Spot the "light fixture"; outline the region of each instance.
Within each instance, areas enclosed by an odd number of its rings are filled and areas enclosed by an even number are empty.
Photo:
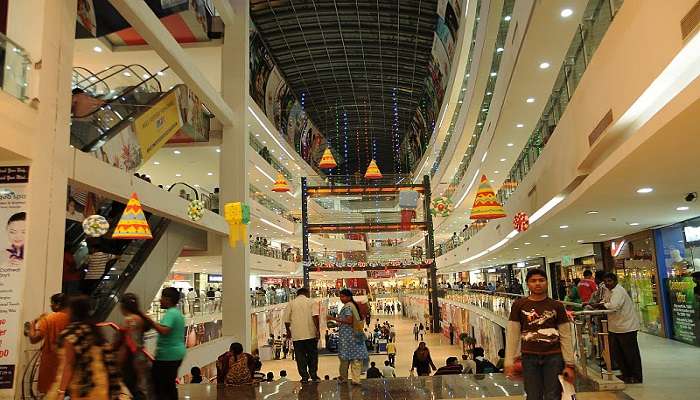
[[[156,161],[154,161],[153,164],[156,165],[160,165],[160,162]]]
[[[539,68],[542,69],[548,69],[550,67],[550,63],[546,62],[543,62],[539,64]]]
[[[143,74],[142,78],[143,77],[145,79],[149,79],[151,76],[148,74]]]
[[[562,248],[566,248],[566,245],[561,245],[558,247]]]
[[[122,73],[124,74],[123,75],[127,77],[131,77],[133,75],[130,72],[126,71]]]
[[[495,72],[491,72],[490,75],[492,77],[494,77],[498,74]]]
[[[562,225],[558,227],[561,229],[566,229],[570,227],[567,225]]]
[[[636,190],[636,192],[640,194],[647,194],[653,192],[654,189],[650,187],[643,187]]]
[[[595,210],[589,210],[591,211],[587,211],[586,214],[591,215],[597,214],[600,212]]]
[[[104,50],[99,46],[95,46],[94,48],[93,46],[93,51],[98,52],[96,53],[100,53]]]
[[[166,74],[162,71],[158,71],[157,74],[159,76],[163,76]]]
[[[181,152],[180,150],[174,150],[173,153],[174,154],[178,155],[182,153]]]
[[[573,10],[569,9],[570,8],[566,8],[562,10],[560,14],[562,16],[560,17],[566,18],[570,17],[573,13]]]
[[[496,171],[495,169],[494,174],[498,174],[501,172],[497,170]]]
[[[524,124],[520,123],[516,124],[516,127],[519,128],[523,128],[524,126]]]
[[[515,145],[513,143],[509,143],[508,142],[507,147],[512,147]]]
[[[687,206],[680,206],[675,209],[678,211],[685,211],[689,210],[689,207]]]
[[[295,161],[294,157],[289,153],[286,149],[278,140],[262,121],[253,110],[249,105],[248,109],[251,113],[253,116],[263,128],[270,136],[289,157],[292,161]]]
[[[535,99],[532,97],[530,97],[526,99],[526,102],[529,103],[534,103]]]
[[[175,175],[176,177],[180,177],[183,175],[179,173],[176,173]]]
[[[585,241],[583,240],[577,240],[577,243],[582,243]]]
[[[549,235],[548,234],[544,234],[539,236],[542,238],[549,238]]]
[[[215,174],[212,172],[208,172],[207,174],[208,176],[212,176]]]
[[[504,21],[509,21],[511,20],[511,16],[509,15],[508,15],[504,17]]]
[[[628,225],[633,226],[637,226],[641,224],[637,222],[630,222],[632,223],[628,223]]]
[[[514,247],[513,250],[519,250],[519,247]]]
[[[219,149],[218,147],[216,150],[217,153],[220,153],[221,151],[220,147]]]
[[[500,53],[504,51],[504,48],[500,47],[495,50],[497,51],[495,52]]]
[[[531,243],[529,242],[525,242],[524,245],[531,245]]]
[[[506,160],[506,158],[502,158],[498,161],[503,162],[507,161]]]
[[[605,233],[600,233],[599,236],[607,236],[607,234]]]

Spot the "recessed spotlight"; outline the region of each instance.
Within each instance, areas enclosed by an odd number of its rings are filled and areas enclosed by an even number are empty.
[[[585,241],[583,240],[577,240],[577,243],[582,243]]]
[[[495,183],[495,180],[492,179],[488,182],[492,183]]]
[[[526,99],[526,102],[529,103],[534,103],[535,101],[536,100],[532,97],[530,97]]]
[[[507,145],[508,147],[512,147],[515,145],[512,143],[508,143]]]
[[[529,242],[525,242],[524,245],[531,245],[531,243]]]
[[[498,174],[501,172],[497,170],[496,171],[495,169],[494,174]]]
[[[607,234],[605,233],[600,233],[599,236],[607,236]]]
[[[506,160],[506,158],[502,158],[498,161],[505,162]]]
[[[566,8],[567,9],[563,9],[560,14],[562,16],[560,17],[566,18],[570,17],[573,13],[573,10]]]
[[[155,162],[154,160],[153,165],[160,165],[160,162],[156,161]]]
[[[540,62],[539,68],[542,69],[548,69],[550,67],[550,63],[546,62],[542,62],[541,64]]]
[[[490,75],[492,77],[494,77],[498,74],[495,72],[491,72]]]
[[[600,212],[595,210],[589,210],[591,211],[587,211],[586,214],[591,215],[597,214]]]
[[[183,175],[179,173],[176,173],[175,175],[176,177],[180,177]]]
[[[199,184],[194,184],[193,186],[197,188],[201,187],[200,186]]]
[[[129,72],[123,72],[123,75],[127,77],[131,77],[133,75]]]
[[[208,172],[207,174],[208,176],[212,176],[215,174],[212,172]]]
[[[509,15],[508,15],[504,17],[504,21],[510,21],[512,17]]]
[[[520,123],[515,125],[517,126],[515,127],[519,128],[523,128],[524,126],[524,124]]]
[[[159,76],[163,76],[166,74],[162,71],[158,71],[157,74]]]
[[[143,78],[145,79],[149,79],[151,76],[148,74],[143,74]]]
[[[221,151],[220,147],[219,149],[218,147],[216,150],[217,153],[220,153]]]
[[[519,250],[519,248],[518,247],[514,247],[513,250]]]
[[[654,189],[650,187],[643,187],[636,190],[636,192],[640,194],[647,194],[653,192]]]
[[[548,234],[544,234],[539,236],[542,238],[549,238],[549,235]]]
[[[497,51],[495,52],[500,53],[504,51],[504,48],[500,47],[495,50]]]
[[[568,246],[564,245],[561,245],[558,247],[562,248],[566,248]]]
[[[567,225],[562,225],[558,227],[561,229],[566,229],[570,227]]]
[[[174,150],[173,153],[174,154],[178,155],[181,154],[181,151],[177,150]]]
[[[95,46],[94,48],[93,46],[93,51],[98,52],[96,53],[100,53],[104,50],[99,46]]]
[[[687,206],[680,206],[675,209],[678,211],[685,211],[689,210],[689,207]]]

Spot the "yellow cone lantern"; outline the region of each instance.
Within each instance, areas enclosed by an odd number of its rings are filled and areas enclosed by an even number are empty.
[[[282,193],[285,192],[289,192],[290,188],[287,181],[282,173],[278,173],[278,174],[274,183],[271,190],[274,192]]]
[[[142,207],[136,193],[132,193],[131,197],[128,202],[126,207],[112,235],[112,239],[152,239],[152,235],[147,221],[143,212]]]
[[[501,218],[506,216],[502,205],[498,201],[496,195],[487,178],[486,175],[482,175],[479,188],[471,211],[470,219],[479,220],[489,220]]]
[[[324,169],[331,169],[336,167],[337,165],[335,160],[330,149],[331,148],[326,148],[323,154],[319,164],[319,168]]]
[[[370,163],[364,176],[367,179],[378,179],[382,178],[382,175],[374,159],[372,159]]]

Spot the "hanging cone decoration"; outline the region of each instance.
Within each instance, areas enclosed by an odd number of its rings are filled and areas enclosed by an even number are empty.
[[[382,175],[374,159],[373,158],[370,162],[370,163],[364,176],[366,180],[367,179],[378,179],[382,178]]]
[[[487,175],[482,175],[479,188],[471,211],[470,219],[479,220],[488,220],[502,218],[506,216],[502,205],[497,201],[496,196],[486,176]]]
[[[290,188],[287,181],[282,173],[278,173],[278,174],[271,190],[274,192],[282,193],[285,192],[289,192]]]
[[[230,231],[229,234],[229,245],[232,247],[236,247],[238,241],[244,242],[247,237],[246,225],[250,222],[250,210],[249,205],[241,202],[225,203],[224,210],[224,218],[229,224]]]
[[[112,239],[152,239],[151,232],[136,193],[132,193],[132,195],[128,202],[126,207],[112,235]]]
[[[332,153],[329,147],[328,146],[325,150],[319,163],[319,168],[324,169],[332,169],[336,167],[337,165]]]

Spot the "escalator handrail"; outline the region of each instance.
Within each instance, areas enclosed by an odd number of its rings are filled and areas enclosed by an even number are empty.
[[[172,184],[171,184],[167,191],[169,192],[177,185],[183,185],[191,189],[195,194],[196,200],[199,200],[200,197],[199,192],[196,188],[189,184],[184,182],[177,182]]]
[[[92,77],[96,78],[96,83],[102,81],[108,77],[115,74],[111,74],[103,79],[101,75],[106,73],[116,68],[120,68],[116,73],[123,71],[128,66],[123,64],[116,64],[95,73],[93,73],[88,69],[84,67],[73,67],[73,71],[74,70],[81,68],[91,72],[91,75],[76,83],[77,86],[87,81],[90,82],[89,79]],[[108,87],[110,86],[105,82],[103,83]],[[88,86],[89,88],[92,84]]]
[[[155,77],[157,73],[153,74],[145,67],[139,64],[131,64],[125,66],[123,68],[116,71],[102,78],[98,78],[98,80],[87,86],[81,89],[86,90],[95,85],[102,82],[106,85],[108,84],[104,81],[109,78],[113,76],[123,72],[128,69],[132,73],[139,79],[142,80],[140,84],[133,87],[140,86],[144,82],[151,79]],[[142,69],[149,75],[149,79],[144,79],[131,67],[138,67]],[[162,89],[159,81],[156,79],[158,86],[160,92]],[[125,91],[119,95],[114,97],[117,98],[127,93]],[[160,71],[168,69],[170,67],[167,67]]]
[[[94,76],[95,76],[95,73],[94,73],[88,69],[87,68],[78,66],[79,67],[73,67],[73,72],[74,72],[80,76],[82,80],[76,82],[76,86],[83,82],[88,81],[89,81],[89,77]],[[88,72],[87,73],[87,75],[81,72],[82,71]]]
[[[92,151],[96,144],[105,139],[112,134],[113,127],[104,132],[99,136],[86,145],[79,149],[84,152],[88,152]],[[168,94],[175,90],[178,90],[182,86],[186,86],[183,84],[178,84],[171,89],[165,93],[160,92],[160,96],[150,103],[152,104],[156,102]],[[98,108],[85,116],[90,116],[105,107],[105,105],[101,106],[103,107]],[[122,96],[136,89],[139,86],[134,86],[127,91],[122,94]],[[129,120],[125,117],[122,122]],[[84,117],[72,117],[75,118],[86,118]],[[116,99],[117,98],[110,100],[110,102]],[[142,84],[146,82],[145,80]]]

